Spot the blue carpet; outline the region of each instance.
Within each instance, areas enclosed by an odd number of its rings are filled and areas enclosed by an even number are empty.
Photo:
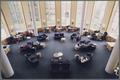
[[[81,65],[75,62],[74,55],[75,53],[84,54],[86,53],[84,53],[79,51],[75,51],[74,48],[75,43],[70,40],[70,37],[71,33],[63,32],[65,33],[66,41],[64,42],[56,41],[53,39],[54,35],[53,31],[52,33],[48,34],[49,38],[50,38],[49,41],[46,42],[47,46],[47,47],[41,50],[40,50],[43,56],[44,57],[40,59],[40,64],[39,62],[38,66],[33,66],[28,63],[23,55],[20,54],[20,52],[19,48],[21,44],[24,44],[28,41],[26,41],[16,44],[11,45],[11,51],[8,55],[8,57],[13,68],[15,72],[15,75],[11,78],[18,79],[43,79],[62,78],[79,79],[95,79],[97,78],[102,79],[100,78],[109,79],[116,79],[116,76],[107,74],[105,71],[105,67],[109,58],[110,54],[104,45],[106,44],[105,42],[97,41],[92,41],[92,42],[97,44],[97,47],[95,51],[94,50],[94,55],[92,61],[90,62],[86,65]],[[64,57],[68,59],[70,62],[70,66],[71,72],[70,76],[63,77],[60,75],[57,77],[54,76],[54,77],[50,75],[50,70],[49,72],[50,66],[50,60],[53,55],[54,52],[56,51],[58,50],[64,53]],[[29,41],[36,41],[36,38],[33,38]],[[85,37],[81,38],[84,39],[88,39]]]

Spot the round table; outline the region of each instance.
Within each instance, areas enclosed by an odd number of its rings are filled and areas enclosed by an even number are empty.
[[[61,40],[63,43],[66,39],[67,38],[61,38]]]
[[[79,47],[77,43],[74,48],[75,50],[79,50],[80,46]]]
[[[63,56],[63,53],[61,52],[57,52],[53,54],[53,57],[58,58]]]
[[[31,37],[27,37],[28,40],[32,38]]]

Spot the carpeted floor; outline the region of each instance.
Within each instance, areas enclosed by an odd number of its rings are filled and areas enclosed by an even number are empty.
[[[48,33],[49,39],[50,37],[49,41],[46,42],[47,46],[47,47],[41,50],[40,50],[43,56],[44,57],[40,59],[40,62],[38,66],[33,66],[27,62],[24,56],[20,54],[20,52],[19,48],[21,44],[24,44],[28,41],[26,41],[16,44],[11,45],[11,51],[8,55],[8,57],[12,66],[14,70],[15,74],[12,78],[17,79],[42,79],[62,78],[80,79],[95,79],[97,78],[102,79],[100,78],[108,79],[112,79],[112,78],[116,79],[116,77],[112,75],[107,74],[104,69],[105,69],[106,64],[110,55],[110,54],[107,49],[106,49],[104,45],[107,43],[103,42],[97,41],[92,41],[92,42],[97,44],[97,47],[95,51],[94,50],[94,55],[92,61],[85,65],[81,65],[77,63],[76,62],[74,58],[74,54],[77,53],[82,54],[86,54],[79,51],[75,51],[74,48],[73,49],[75,43],[70,40],[70,37],[71,33],[64,32],[65,34],[66,40],[67,41],[63,42],[56,41],[53,39],[54,33]],[[50,70],[49,72],[50,64],[50,60],[53,55],[54,52],[56,51],[58,50],[64,53],[64,57],[68,59],[70,62],[70,67],[71,71],[70,76],[63,77],[60,75],[57,77],[54,76],[54,77],[50,75]],[[33,38],[29,41],[36,41],[36,38]],[[82,39],[88,39],[83,37]]]

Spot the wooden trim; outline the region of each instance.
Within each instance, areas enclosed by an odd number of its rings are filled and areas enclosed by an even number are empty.
[[[8,30],[9,34],[11,34],[11,31],[9,27],[4,14],[2,10],[1,8],[1,11],[5,22],[6,24],[6,26]]]
[[[55,14],[56,18],[56,27],[57,25],[60,26],[61,26],[61,1],[55,1],[55,10],[56,16]],[[59,25],[58,23],[57,19],[59,19]]]

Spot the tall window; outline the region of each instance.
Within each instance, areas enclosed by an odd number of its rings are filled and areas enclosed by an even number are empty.
[[[47,22],[47,26],[55,26],[55,1],[46,1],[46,10]]]
[[[90,28],[94,30],[100,30],[101,25],[103,17],[104,17],[106,5],[107,5],[107,1],[95,1],[94,10],[93,9],[93,14],[91,22],[91,27]]]
[[[40,17],[39,19],[39,1],[34,1],[34,6],[35,16],[35,20],[38,21],[39,21]]]
[[[18,32],[25,31],[25,26],[26,28],[23,15],[22,10],[21,2],[19,1],[9,1],[8,3],[10,10],[13,22],[15,31]]]
[[[9,33],[4,19],[2,12],[1,15],[1,40],[3,40],[7,38],[8,36],[9,38]]]
[[[61,1],[61,16],[62,20],[61,18],[62,22],[62,25],[65,26],[70,25],[70,13],[71,5],[71,1]]]
[[[33,17],[34,15],[35,21],[36,28],[40,28],[41,27],[41,23],[40,12],[40,7],[39,9],[40,5],[39,7],[39,1],[29,1],[28,7],[29,5],[29,10],[31,22],[33,22]],[[31,23],[31,26],[29,26],[30,29],[34,29],[33,28]],[[32,7],[35,14],[33,15],[32,9]]]
[[[78,1],[77,3],[77,7],[76,20],[76,27],[81,27],[81,24],[82,20],[81,22],[82,18],[83,10],[84,5],[84,1]]]
[[[1,40],[5,40],[3,39],[7,38],[7,35],[4,27],[2,21],[1,23]]]
[[[113,17],[111,21],[112,24],[110,25],[109,26],[107,30],[108,34],[112,37],[116,39],[118,38],[119,32],[119,7],[117,5],[117,9],[115,11],[115,15],[113,15]]]

